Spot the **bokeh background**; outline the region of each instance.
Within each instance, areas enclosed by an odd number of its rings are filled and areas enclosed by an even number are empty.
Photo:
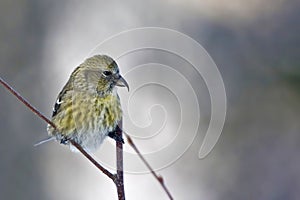
[[[216,1],[177,0],[161,1],[77,1],[1,0],[0,5],[0,75],[44,114],[50,116],[56,96],[72,71],[89,53],[98,43],[115,34],[135,27],[154,26],[169,28],[185,33],[204,46],[217,65],[224,80],[228,103],[226,123],[221,137],[213,151],[203,160],[198,159],[198,153],[203,137],[200,133],[188,149],[176,162],[160,171],[175,199],[206,199],[210,200],[227,199],[300,199],[300,124],[300,56],[300,3],[296,0],[278,0],[252,1],[232,0]],[[100,173],[83,156],[71,152],[66,148],[54,142],[34,149],[33,144],[46,136],[46,124],[32,113],[2,87],[0,93],[0,199],[117,199],[116,193],[113,183]],[[125,174],[125,187],[127,199],[167,199],[166,195],[150,174]],[[102,152],[108,157],[112,157],[113,152]],[[204,120],[200,128],[207,125]],[[157,51],[151,56],[159,56]],[[203,83],[199,82],[199,87],[203,87]],[[148,151],[141,146],[141,151]],[[204,111],[204,119],[208,118]]]

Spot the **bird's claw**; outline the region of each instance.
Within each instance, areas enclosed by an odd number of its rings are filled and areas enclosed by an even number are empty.
[[[112,131],[114,132],[110,132],[109,131],[108,136],[113,139],[117,142],[120,142],[124,144],[124,141],[121,135],[117,134],[116,131]]]

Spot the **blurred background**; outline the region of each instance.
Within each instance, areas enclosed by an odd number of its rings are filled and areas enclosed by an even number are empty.
[[[1,0],[0,5],[0,75],[37,108],[50,117],[56,97],[72,71],[90,52],[98,43],[113,35],[125,30],[147,26],[157,26],[177,30],[193,38],[205,48],[217,65],[223,78],[227,95],[227,116],[223,132],[217,144],[209,156],[202,160],[197,157],[203,138],[200,129],[207,127],[209,103],[203,104],[204,120],[200,124],[199,134],[182,156],[170,165],[158,171],[164,178],[168,187],[175,199],[210,200],[229,199],[300,199],[300,123],[300,33],[300,3],[296,0],[268,0],[262,1],[224,0],[198,1],[194,0],[144,1],[77,1]],[[46,136],[46,124],[31,112],[1,86],[0,91],[0,125],[1,129],[0,150],[0,199],[79,199],[116,199],[117,195],[113,184],[81,155],[70,152],[66,147],[53,143],[34,148],[33,144]],[[125,173],[125,188],[127,199],[168,199],[152,175]],[[115,152],[100,152],[101,156],[113,157]],[[142,152],[149,150],[151,142],[145,147],[139,145]],[[197,84],[197,80],[190,74],[193,85]],[[199,80],[199,88],[205,84]],[[161,56],[157,51],[152,56]],[[154,96],[158,102],[160,96]],[[204,99],[209,96],[205,92]],[[129,83],[134,81],[131,76]],[[142,55],[149,58],[149,54]]]

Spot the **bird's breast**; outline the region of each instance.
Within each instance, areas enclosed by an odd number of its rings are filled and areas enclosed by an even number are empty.
[[[113,131],[117,124],[121,120],[122,112],[119,97],[115,94],[111,94],[104,96],[99,96],[94,94],[77,92],[72,94],[68,101],[65,100],[61,105],[60,110],[52,119],[52,120],[59,130],[59,133],[55,133],[55,131],[49,130],[50,135],[60,134],[64,136],[75,136],[75,134],[79,135],[91,133],[106,134],[111,131]]]

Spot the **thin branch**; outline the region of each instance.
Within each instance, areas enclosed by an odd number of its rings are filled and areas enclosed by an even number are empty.
[[[75,146],[88,160],[92,163],[101,171],[106,175],[112,180],[115,182],[116,176],[117,175],[113,174],[103,167],[89,154],[77,143],[73,140],[70,140],[71,144]]]
[[[123,144],[122,142],[117,140],[116,143],[116,160],[117,174],[117,178],[115,182],[117,188],[119,200],[125,200],[124,182],[123,169]],[[116,134],[117,134],[119,138],[122,138],[122,120],[121,120],[118,125],[116,130]]]
[[[137,147],[134,143],[129,135],[123,131],[126,136],[126,138],[128,142],[129,145],[134,149],[137,154],[147,167],[160,184],[168,196],[170,200],[173,200],[173,198],[171,194],[166,186],[164,182],[163,177],[157,174],[156,173],[150,165],[142,155]]]
[[[29,108],[31,111],[37,115],[42,119],[49,124],[54,128],[57,130],[56,126],[44,115],[35,108],[24,98],[18,93],[7,83],[0,77],[0,81],[3,86],[8,90],[24,104],[25,104],[25,106]]]

